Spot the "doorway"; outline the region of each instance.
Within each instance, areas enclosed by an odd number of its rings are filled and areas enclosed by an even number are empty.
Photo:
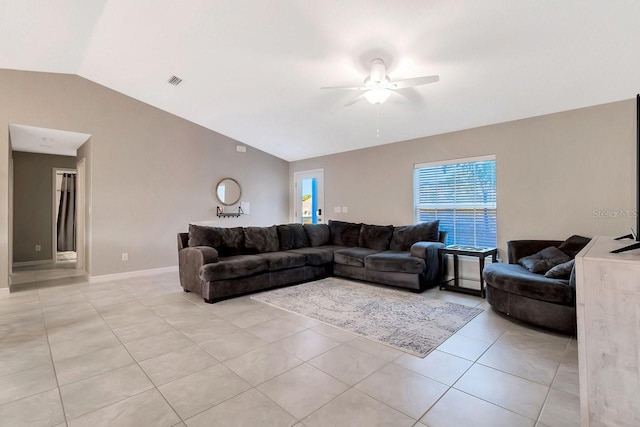
[[[324,222],[324,170],[321,169],[298,172],[294,172],[294,222],[304,224],[316,224]]]

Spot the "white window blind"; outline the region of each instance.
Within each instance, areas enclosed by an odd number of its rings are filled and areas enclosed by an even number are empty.
[[[414,170],[415,212],[415,223],[436,220],[440,220],[440,229],[447,232],[447,245],[454,244],[493,247],[497,245],[496,208],[496,168],[495,155],[449,162],[444,162],[416,165]]]

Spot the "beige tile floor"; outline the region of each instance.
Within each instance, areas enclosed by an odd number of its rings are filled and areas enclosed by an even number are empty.
[[[88,283],[77,277],[20,286],[20,290],[0,298],[0,425],[5,426],[185,426],[416,426],[420,427],[501,426],[562,427],[579,425],[577,350],[575,339],[518,324],[492,311],[483,299],[434,290],[424,293],[427,297],[481,307],[485,311],[423,359],[245,297],[208,305],[196,296],[182,292],[176,272],[103,283]]]
[[[11,281],[12,285],[16,285],[37,282],[81,276],[85,275],[84,271],[76,269],[76,265],[75,252],[60,252],[58,256],[57,262],[48,264],[19,267],[14,267],[11,277]]]

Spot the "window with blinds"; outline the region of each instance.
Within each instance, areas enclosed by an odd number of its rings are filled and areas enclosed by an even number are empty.
[[[495,247],[497,243],[496,210],[496,166],[495,155],[476,158],[416,165],[414,170],[415,214],[416,223],[435,220],[440,220],[440,229],[447,232],[447,245],[456,244],[489,247]]]

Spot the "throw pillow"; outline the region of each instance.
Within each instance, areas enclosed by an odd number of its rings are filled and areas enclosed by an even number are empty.
[[[575,260],[571,260],[566,262],[555,266],[549,270],[545,273],[545,277],[549,278],[558,279],[563,279],[568,280],[570,277],[575,264]]]
[[[316,247],[325,245],[329,245],[331,242],[331,235],[329,227],[327,224],[304,224],[303,228],[307,236],[309,243],[311,247]]]
[[[570,257],[556,247],[548,247],[535,254],[519,259],[517,262],[531,272],[538,274],[544,274],[555,266],[566,262],[570,260]]]
[[[380,226],[363,224],[361,228],[359,242],[360,247],[373,249],[381,251],[388,250],[393,231],[393,225],[385,226]]]
[[[420,241],[433,241],[437,242],[439,239],[439,222],[437,219],[436,221],[426,222],[414,225],[399,227],[394,227],[392,238],[390,244],[390,250],[395,251],[409,251],[413,244]]]
[[[277,230],[280,243],[280,250],[288,250],[308,247],[309,245],[308,239],[303,227],[302,224],[285,224],[283,225],[278,225]]]
[[[202,226],[191,224],[189,226],[189,237],[188,244],[190,247],[199,246],[209,246],[215,248],[221,257],[236,255],[241,253],[243,244],[243,231],[242,227],[228,228]]]
[[[279,250],[279,243],[277,230],[275,225],[270,227],[244,227],[244,237],[245,249],[247,253],[260,253],[275,252]]]
[[[566,240],[557,247],[570,257],[573,258],[589,243],[591,239],[577,235],[573,235]]]
[[[354,223],[329,220],[329,226],[331,234],[331,244],[349,247],[356,247],[359,245],[360,235],[361,223]]]

